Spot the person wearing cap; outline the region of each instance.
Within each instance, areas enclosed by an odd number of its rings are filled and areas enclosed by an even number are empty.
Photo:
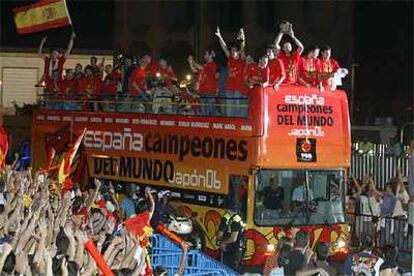
[[[155,229],[157,225],[161,223],[165,223],[165,215],[171,214],[175,212],[174,208],[170,205],[170,203],[171,191],[167,190],[163,190],[158,193],[158,199],[156,203],[154,215],[151,221],[151,226]]]
[[[238,212],[238,205],[233,205],[232,209],[228,210],[222,217],[216,237],[217,243],[220,245],[222,262],[226,265],[232,268],[237,271],[241,265],[244,255],[245,244],[244,240],[244,236],[245,224],[242,219]]]

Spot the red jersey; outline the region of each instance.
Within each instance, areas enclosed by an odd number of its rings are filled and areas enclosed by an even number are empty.
[[[321,81],[322,79],[322,85],[325,86],[330,86],[331,84],[332,78],[334,74],[340,67],[337,61],[331,58],[327,60],[320,59],[320,70],[319,77]]]
[[[243,76],[244,82],[243,87],[241,91],[243,95],[248,96],[250,90],[252,86],[260,85],[260,84],[268,82],[270,73],[270,71],[269,67],[262,68],[256,63],[250,63],[246,68]]]
[[[59,81],[62,77],[63,69],[64,64],[66,60],[64,56],[60,56],[54,61],[49,57],[44,57],[44,76],[45,82],[53,80],[51,78],[53,70],[58,70]]]
[[[270,60],[268,66],[270,70],[269,81],[269,85],[273,86],[275,84],[282,78],[282,76],[286,77],[285,69],[282,61],[278,58],[275,58]]]
[[[62,80],[55,81],[51,79],[45,79],[45,83],[47,92],[51,95],[56,96],[60,95],[61,90],[60,88]]]
[[[213,61],[211,61],[205,64],[204,63],[203,69],[200,74],[199,77],[199,83],[198,87],[200,92],[205,93],[216,94],[218,91],[218,84],[216,76],[217,68],[217,64]]]
[[[153,59],[152,59],[150,63],[146,66],[145,71],[148,77],[149,76],[155,76],[157,72],[160,72],[161,68],[158,62]]]
[[[113,70],[111,73],[106,75],[104,81],[102,89],[103,92],[109,94],[116,94],[118,87],[118,83],[120,83],[122,79],[121,72],[118,70]]]
[[[240,59],[234,59],[234,58],[230,56],[227,63],[228,67],[228,73],[226,85],[226,90],[229,91],[241,91],[243,87],[243,74],[245,67],[245,60],[238,58]]]
[[[65,79],[60,82],[60,92],[63,96],[63,97],[67,99],[71,99],[73,98],[75,93],[76,93],[75,87],[75,83],[76,83],[74,79],[68,80],[70,79]]]
[[[283,63],[285,69],[286,77],[284,81],[283,80],[283,84],[295,84],[297,83],[298,71],[299,62],[301,57],[300,56],[299,49],[295,50],[297,51],[292,51],[288,57],[282,50],[278,55],[277,58],[279,58]]]
[[[86,77],[81,80],[79,84],[79,92],[82,94],[89,96],[97,96],[100,94],[102,86],[102,82],[101,81],[98,77],[94,76],[90,77]]]
[[[302,57],[299,64],[299,78],[303,80],[305,83],[316,87],[318,84],[318,72],[320,72],[320,63],[319,59],[311,59],[306,57]]]
[[[134,69],[129,79],[129,89],[132,97],[133,96],[137,96],[137,95],[146,91],[146,86],[145,79],[147,75],[145,69],[141,67],[138,67]],[[131,84],[135,83],[138,86],[141,91],[139,91]]]
[[[171,78],[176,78],[175,72],[173,68],[170,66],[165,69],[161,68],[160,69],[159,71],[164,78],[165,78],[165,84],[167,87],[171,87],[172,86],[172,82]]]

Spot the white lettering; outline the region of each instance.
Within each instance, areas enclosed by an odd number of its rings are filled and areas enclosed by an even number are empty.
[[[250,125],[241,125],[241,130],[244,131],[252,131],[252,126]]]
[[[209,123],[207,122],[191,122],[191,127],[202,128],[209,128]]]
[[[90,120],[91,123],[101,123],[102,121],[102,119],[98,117],[92,117]]]
[[[223,123],[213,123],[213,128],[216,129],[223,129],[224,125]]]
[[[126,128],[121,132],[117,132],[93,130],[87,130],[85,134],[84,143],[86,148],[92,148],[101,149],[102,151],[113,150],[121,150],[142,151],[143,147],[143,143],[144,137],[142,133],[132,133],[130,128]]]
[[[174,185],[186,187],[195,187],[208,189],[213,190],[221,190],[221,181],[217,179],[217,171],[215,170],[207,169],[204,174],[198,174],[196,169],[191,173],[175,172],[173,179],[169,179],[169,183]]]
[[[236,130],[236,128],[235,124],[225,124],[224,129],[229,130]]]
[[[180,127],[190,127],[190,122],[184,121],[179,121],[178,124]]]
[[[160,125],[165,126],[175,126],[175,121],[162,121],[164,120],[160,121]]]
[[[325,134],[321,127],[318,126],[313,128],[307,129],[298,129],[292,128],[290,132],[287,134],[290,136],[312,136],[321,137],[325,136]]]
[[[290,95],[286,95],[284,98],[285,103],[288,104],[293,104],[304,105],[302,104],[309,105],[315,104],[318,105],[324,105],[324,97],[319,96],[315,94],[310,95],[312,96],[303,95],[305,96]]]
[[[60,116],[55,116],[51,115],[53,116],[47,116],[47,120],[52,121],[60,121]]]

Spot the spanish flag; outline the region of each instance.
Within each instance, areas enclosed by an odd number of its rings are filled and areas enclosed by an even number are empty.
[[[61,27],[66,26],[72,24],[65,0],[41,0],[38,2],[33,4],[20,7],[13,9],[14,16],[17,32],[20,34],[24,34],[41,31],[49,29]]]
[[[62,162],[61,162],[58,174],[58,180],[59,184],[67,184],[71,183],[69,178],[71,170],[72,163],[80,146],[81,143],[86,132],[86,127],[81,134],[80,134],[76,140],[68,150],[63,158]],[[71,187],[63,187],[66,189],[71,189]]]
[[[8,137],[3,127],[1,127],[0,130],[0,168],[4,168],[6,156],[8,151]]]

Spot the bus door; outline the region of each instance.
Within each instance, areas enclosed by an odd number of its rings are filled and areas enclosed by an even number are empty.
[[[230,175],[229,178],[229,185],[228,204],[228,208],[231,208],[233,206],[237,206],[238,210],[244,221],[246,221],[247,202],[248,182],[248,178],[247,176],[239,175]]]

